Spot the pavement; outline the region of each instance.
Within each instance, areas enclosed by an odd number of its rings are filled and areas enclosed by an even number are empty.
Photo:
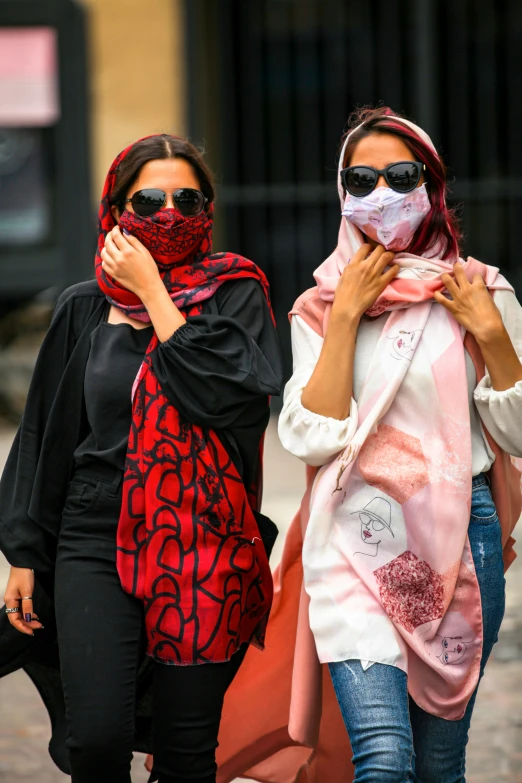
[[[476,705],[468,750],[468,764],[467,783],[522,783],[522,554],[507,573],[507,609],[499,640],[482,682]],[[48,755],[49,723],[47,714],[32,683],[24,673],[16,673],[0,681],[0,781],[7,783],[57,783],[69,779],[55,768]],[[263,511],[274,519],[282,532],[272,557],[272,565],[276,564],[280,556],[285,532],[298,506],[304,487],[304,468],[299,462],[284,451],[277,438],[276,423],[273,419],[267,434],[265,454],[265,483]],[[4,464],[14,433],[13,428],[0,422],[0,469]],[[133,783],[146,783],[148,777],[143,767],[144,756],[137,754],[133,762]],[[7,578],[8,565],[0,559],[0,597]]]

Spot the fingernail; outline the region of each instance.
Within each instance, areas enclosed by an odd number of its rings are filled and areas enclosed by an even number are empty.
[[[130,235],[130,232],[125,228],[122,229],[124,235]]]
[[[25,622],[31,622],[32,618],[32,617],[31,613],[26,613],[24,616]]]

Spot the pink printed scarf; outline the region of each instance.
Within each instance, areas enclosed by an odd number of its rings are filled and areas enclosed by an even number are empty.
[[[452,269],[451,263],[402,253],[395,256],[401,271],[367,314],[390,313],[374,353],[357,405],[357,432],[347,448],[318,472],[311,499],[310,516],[303,549],[304,582],[310,601],[310,622],[321,662],[352,658],[398,666],[409,674],[409,691],[424,710],[448,719],[460,719],[478,681],[482,646],[482,619],[480,595],[467,535],[471,498],[471,438],[463,333],[455,318],[433,301],[433,291],[445,289],[440,276]],[[324,309],[324,329],[342,270],[362,242],[362,234],[342,218],[338,248],[316,271],[317,288],[305,294],[292,311],[308,320],[313,299],[320,298]],[[468,278],[481,274],[490,290],[512,289],[496,269],[469,258],[463,265]]]

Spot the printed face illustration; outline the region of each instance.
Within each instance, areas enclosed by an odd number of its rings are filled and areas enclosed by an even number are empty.
[[[371,212],[368,217],[368,222],[373,226],[378,227],[380,226],[382,221],[382,217],[381,213],[377,212]]]
[[[359,516],[361,523],[361,539],[367,546],[378,547],[384,537],[393,536],[391,529],[381,520],[374,518],[367,513],[361,512]]]
[[[471,666],[476,655],[479,642],[466,619],[458,612],[448,611],[437,629],[438,633],[434,634],[431,638],[426,638],[424,645],[426,659],[435,669],[439,667],[451,667],[448,672],[452,678],[462,678]],[[431,624],[421,632],[421,636],[431,635]]]
[[[411,332],[405,331],[401,331],[395,336],[388,338],[393,340],[392,347],[392,355],[394,358],[411,360],[415,350],[415,342],[420,331],[416,330]]]
[[[441,637],[437,637],[441,644],[441,653],[437,655],[443,666],[458,663],[464,658],[468,646],[462,641],[462,637]]]
[[[381,228],[378,234],[379,239],[385,244],[386,244],[391,241],[393,235],[391,230],[387,228]]]
[[[374,557],[378,554],[379,546],[382,542],[394,537],[391,527],[391,505],[385,498],[375,498],[366,505],[364,509],[353,513],[358,514],[361,525],[361,540],[366,547],[359,553]]]
[[[400,504],[390,497],[382,494],[370,486],[361,484],[357,481],[354,487],[355,491],[349,492],[336,511],[334,519],[341,550],[354,559],[358,566],[375,571],[396,558],[406,550],[406,529]]]
[[[405,202],[403,205],[402,209],[405,214],[408,215],[411,213],[412,207],[412,203],[410,202]]]

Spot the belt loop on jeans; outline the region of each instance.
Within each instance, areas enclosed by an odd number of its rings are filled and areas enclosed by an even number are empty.
[[[482,472],[472,478],[472,489],[476,489],[482,486],[490,487],[490,479],[487,473]]]
[[[110,489],[107,493],[109,497],[114,498],[117,496],[121,484],[124,476],[124,472],[118,470],[113,481],[111,482]]]

